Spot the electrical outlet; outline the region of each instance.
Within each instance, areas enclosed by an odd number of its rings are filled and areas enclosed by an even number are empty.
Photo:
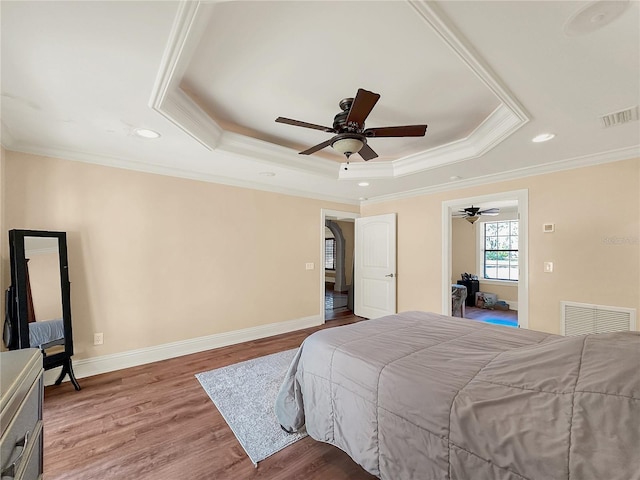
[[[102,345],[104,340],[103,333],[94,333],[94,345]]]

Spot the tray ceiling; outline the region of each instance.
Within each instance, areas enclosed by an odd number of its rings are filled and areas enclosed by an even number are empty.
[[[9,149],[152,172],[353,203],[446,188],[640,155],[638,121],[606,129],[599,117],[640,104],[639,2],[620,2],[613,19],[596,12],[606,23],[585,33],[572,19],[589,18],[588,2],[502,2],[343,1],[82,2],[2,2],[2,144]],[[354,96],[359,87],[382,95],[366,122],[368,127],[427,123],[427,135],[419,138],[374,138],[368,141],[380,157],[365,163],[354,154],[348,171],[341,164],[345,159],[329,147],[309,157],[296,153],[330,138],[331,134],[274,122],[278,115],[331,127],[340,99]],[[132,134],[136,127],[150,128],[162,134],[158,140],[144,140]],[[550,130],[557,138],[544,144],[531,144],[531,137]],[[370,184],[364,189],[356,184],[364,179]]]

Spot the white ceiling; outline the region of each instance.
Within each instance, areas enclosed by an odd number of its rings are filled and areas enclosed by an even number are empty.
[[[373,2],[357,1],[251,1],[171,2],[165,1],[17,2],[1,1],[2,146],[9,149],[152,172],[353,203],[371,201],[640,156],[640,123],[636,121],[605,129],[599,116],[640,104],[640,2],[524,1]],[[347,171],[339,164],[345,160],[329,147],[307,157],[296,153],[330,138],[332,134],[274,122],[280,116],[331,127],[340,99],[354,96],[360,87],[382,95],[366,122],[371,127],[428,123],[424,138],[372,138],[368,143],[380,156],[366,164],[355,154]],[[588,6],[592,9],[578,17],[578,27],[594,27],[590,33],[575,35],[566,28],[571,18]],[[144,140],[132,134],[137,126],[161,132],[158,140]],[[541,132],[554,132],[555,140],[535,145],[530,139]],[[622,14],[607,24],[607,15],[618,5]],[[356,185],[365,179],[370,186]]]

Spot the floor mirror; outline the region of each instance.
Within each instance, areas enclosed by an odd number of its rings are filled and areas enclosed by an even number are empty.
[[[39,348],[43,355],[44,370],[62,367],[61,373],[54,384],[59,385],[67,375],[76,390],[81,390],[72,369],[73,343],[66,232],[26,230],[9,230],[11,277],[11,286],[6,293],[6,304],[5,327],[3,333],[5,345],[10,349]]]

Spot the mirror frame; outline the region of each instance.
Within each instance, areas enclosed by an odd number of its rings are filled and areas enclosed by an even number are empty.
[[[71,380],[76,390],[80,389],[74,377],[70,359],[74,352],[73,341],[69,277],[66,232],[27,230],[19,230],[15,229],[9,231],[10,256],[12,289],[14,298],[13,323],[17,331],[17,341],[10,342],[18,349],[31,348],[29,338],[27,287],[26,281],[27,275],[26,264],[25,237],[56,238],[58,241],[58,251],[63,323],[64,331],[64,351],[48,355],[43,351],[43,366],[45,370],[63,365],[62,373],[56,384],[60,383],[65,374],[69,374]]]

